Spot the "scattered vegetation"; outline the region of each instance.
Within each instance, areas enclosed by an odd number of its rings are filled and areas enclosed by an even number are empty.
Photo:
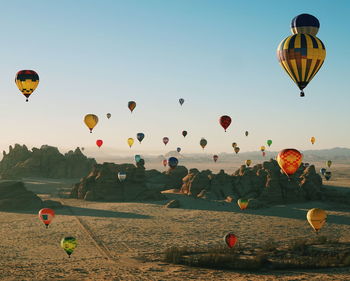
[[[242,247],[238,247],[231,249],[219,247],[208,249],[195,249],[175,247],[170,248],[165,251],[165,261],[171,263],[188,265],[189,266],[219,269],[244,270],[283,269],[297,268],[304,269],[311,269],[333,267],[345,267],[350,266],[350,243],[340,243],[338,238],[328,238],[324,236],[318,236],[311,239],[299,239],[293,240],[288,243],[280,244],[272,240],[269,240],[259,248],[249,249]]]

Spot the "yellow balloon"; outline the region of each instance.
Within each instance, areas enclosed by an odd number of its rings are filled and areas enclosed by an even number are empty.
[[[130,148],[131,148],[134,142],[134,139],[132,138],[128,138],[127,142]]]
[[[84,119],[84,121],[86,125],[89,129],[90,131],[91,134],[92,132],[93,128],[97,125],[98,121],[99,120],[97,116],[93,114],[87,114]]]
[[[329,168],[331,167],[332,163],[331,159],[330,161],[329,159],[326,163]]]
[[[314,144],[316,139],[314,138],[316,137],[311,137],[311,139],[310,140],[312,144]]]
[[[252,161],[250,160],[246,160],[245,163],[248,167],[251,165]]]
[[[312,208],[314,209],[310,209],[307,214],[307,219],[312,228],[317,232],[323,227],[326,222],[327,215],[325,211],[321,209],[317,208]]]
[[[260,149],[263,153],[264,152],[266,148],[264,147],[266,146],[261,146]]]

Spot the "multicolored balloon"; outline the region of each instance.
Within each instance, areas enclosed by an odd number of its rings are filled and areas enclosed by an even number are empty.
[[[200,140],[200,146],[204,149],[207,144],[207,140],[203,138]]]
[[[27,103],[30,96],[33,92],[34,92],[37,87],[39,83],[39,77],[37,73],[33,70],[20,70],[22,71],[18,71],[15,78],[15,82],[18,88],[26,98]]]
[[[175,169],[177,167],[178,163],[178,159],[175,157],[170,157],[168,160],[168,164],[171,169]]]
[[[169,142],[169,138],[167,137],[163,137],[163,141],[164,145],[168,145],[166,144]]]
[[[243,210],[247,209],[249,202],[249,200],[245,199],[239,199],[237,202],[237,203],[241,210]]]
[[[100,148],[103,144],[103,140],[100,140],[100,139],[96,141],[96,145]]]
[[[93,129],[96,126],[99,120],[97,116],[93,114],[88,114],[84,117],[84,121],[87,127],[89,128],[90,132],[91,134]]]
[[[217,162],[218,158],[219,158],[218,155],[213,155],[213,158],[214,162]]]
[[[136,102],[134,101],[129,101],[128,103],[128,107],[132,114],[133,110],[136,108]]]
[[[145,136],[144,133],[137,133],[137,138],[139,142],[140,143],[141,143]]]
[[[227,247],[232,248],[235,246],[238,240],[238,238],[232,233],[227,233],[224,237],[224,239],[223,237],[225,244],[226,242]]]
[[[226,133],[226,130],[230,125],[232,121],[231,117],[226,115],[224,115],[220,117],[219,122],[220,124],[224,129]]]
[[[66,237],[62,239],[60,244],[61,246],[68,255],[69,257],[69,259],[71,255],[77,246],[77,242],[76,238],[72,237]]]
[[[330,171],[326,171],[324,174],[324,176],[327,181],[330,180],[332,173]]]
[[[186,137],[188,133],[186,133],[188,132],[184,130],[185,131],[182,131],[183,138],[184,137]]]
[[[312,228],[316,231],[316,233],[323,227],[326,222],[327,216],[326,212],[324,210],[317,208],[312,208],[314,209],[310,209],[307,213],[307,219]]]
[[[294,34],[303,33],[310,34],[314,36],[316,36],[318,32],[320,25],[320,24],[317,18],[309,14],[301,14],[292,19],[291,26],[291,32]]]
[[[134,139],[132,138],[128,138],[127,142],[130,148],[131,148],[134,143]]]
[[[38,214],[39,216],[39,218],[45,225],[47,229],[50,223],[51,223],[55,216],[55,211],[49,208],[44,208],[40,210]]]
[[[294,149],[285,149],[281,151],[280,151],[278,155],[277,156],[277,161],[279,165],[282,170],[287,176],[291,176],[292,175],[297,171],[300,166],[301,165],[303,156],[298,150]]]
[[[249,160],[249,159],[245,161],[246,166],[250,167],[249,166],[251,165],[252,161],[253,160]]]
[[[321,167],[320,172],[323,176],[327,170],[325,169],[327,168],[322,168]]]

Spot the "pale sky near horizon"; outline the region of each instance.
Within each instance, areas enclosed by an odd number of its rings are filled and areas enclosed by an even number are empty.
[[[181,146],[183,154],[201,152],[199,142],[202,136],[209,141],[205,151],[209,153],[232,152],[231,142],[237,142],[242,152],[258,150],[269,139],[274,140],[270,150],[276,151],[290,146],[302,150],[350,146],[349,98],[350,24],[348,18],[350,11],[350,1],[306,1],[233,1],[185,0],[167,1],[155,0],[93,1],[85,0],[67,1],[1,1],[0,31],[2,40],[2,58],[0,66],[0,90],[2,97],[0,106],[1,128],[0,150],[8,150],[9,145],[17,143],[40,147],[43,143],[56,146],[63,150],[85,147],[87,154],[97,152],[96,139],[104,139],[100,154],[162,154]],[[324,65],[305,90],[306,98],[299,98],[299,90],[280,66],[276,58],[276,50],[279,43],[290,34],[290,19],[301,13],[310,13],[319,19],[321,26],[317,36],[325,43],[327,54]],[[27,103],[13,81],[16,72],[22,69],[35,69],[40,77],[40,84]],[[82,120],[87,112],[99,115],[100,121],[91,135]],[[226,134],[218,122],[220,115],[230,115],[233,121]],[[130,150],[126,142],[128,137],[135,137],[139,131],[146,135],[141,145],[136,141]],[[136,100],[137,106],[132,115],[127,107],[128,100]],[[166,147],[162,143],[163,136],[168,136],[171,140]],[[181,97],[186,100],[182,108],[177,101]],[[311,146],[310,136],[316,136],[316,144]],[[182,130],[189,131],[185,139],[181,134]],[[109,111],[112,115],[110,120],[105,117]],[[243,136],[247,129],[250,133],[248,137]]]

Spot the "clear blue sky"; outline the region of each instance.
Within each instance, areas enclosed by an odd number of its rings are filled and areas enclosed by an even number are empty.
[[[180,146],[184,152],[200,152],[199,139],[204,136],[208,141],[207,153],[232,152],[231,143],[236,141],[243,151],[255,151],[269,139],[273,140],[272,151],[291,146],[300,149],[318,149],[339,146],[349,147],[350,139],[349,95],[350,83],[350,42],[350,1],[253,1],[157,0],[91,1],[87,0],[43,1],[13,1],[1,2],[0,32],[1,38],[0,89],[1,95],[0,114],[2,122],[0,148],[4,149],[16,142],[36,146],[47,143],[65,149],[81,146],[92,152],[96,150],[94,141],[99,138],[105,141],[102,153],[162,153]],[[326,46],[327,56],[323,67],[305,90],[306,98],[300,98],[298,89],[280,66],[276,58],[276,49],[280,41],[290,35],[290,20],[299,13],[311,13],[320,20],[321,25],[318,36]],[[14,83],[15,73],[21,69],[35,69],[40,77],[40,85],[27,104]],[[96,113],[101,120],[91,135],[82,120],[86,113]],[[218,123],[218,118],[223,114],[230,115],[234,121],[226,134]],[[127,137],[136,137],[137,132],[144,132],[146,136],[142,144],[135,143],[131,152],[126,143]],[[132,116],[127,107],[128,100],[136,100],[137,106]],[[167,135],[171,140],[165,150],[161,139]],[[312,135],[318,139],[312,148],[309,140]],[[181,134],[183,128],[190,133],[184,140]],[[179,97],[186,99],[182,108],[178,103]],[[108,121],[104,115],[109,111],[113,117]],[[251,133],[247,139],[244,135],[245,129]]]

